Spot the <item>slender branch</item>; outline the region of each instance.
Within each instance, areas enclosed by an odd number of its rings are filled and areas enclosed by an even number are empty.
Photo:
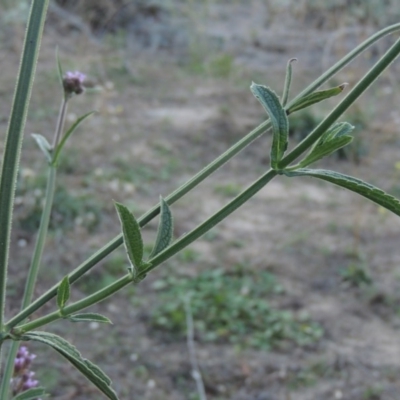
[[[166,198],[169,204],[172,204],[187,193],[257,138],[269,128],[269,121],[266,121],[256,128],[197,174],[190,180],[179,188]],[[383,37],[400,29],[400,23],[386,28],[373,35],[340,60],[311,84],[291,101],[287,106],[288,109],[299,99],[314,91],[332,77],[371,45]],[[112,252],[122,244],[122,235],[118,235],[89,258],[69,274],[71,284],[78,279],[88,271],[101,260]],[[15,326],[42,306],[56,295],[58,284],[51,288],[39,298],[24,310],[12,318],[6,325],[7,331]],[[140,226],[144,226],[159,213],[159,204],[150,210],[139,219]]]
[[[53,151],[55,151],[58,145],[61,136],[64,129],[65,118],[68,106],[68,101],[70,97],[64,94],[60,108],[54,137],[53,138],[53,142],[52,147]]]
[[[199,400],[207,400],[204,384],[198,363],[196,353],[196,349],[194,337],[194,327],[190,301],[190,297],[189,295],[185,297],[185,311],[186,315],[187,335],[187,344],[192,371],[192,376],[196,383],[197,391],[199,396]]]
[[[147,269],[141,272],[141,277],[143,277],[150,271],[165,261],[196,240],[246,202],[253,196],[272,179],[278,174],[279,171],[269,170],[254,183],[216,213],[190,232],[179,239],[176,242],[149,261],[150,265]],[[390,64],[397,56],[400,52],[400,38],[396,42],[353,89],[310,135],[282,160],[281,165],[281,169],[286,166],[314,143],[339,116],[359,97]],[[76,312],[91,305],[103,300],[111,295],[111,290],[118,290],[127,284],[131,281],[130,276],[127,275],[123,278],[90,296],[65,308],[65,314]],[[45,317],[19,327],[18,331],[26,331],[41,326],[45,323],[59,318],[58,313],[53,313],[50,320]],[[41,325],[37,325],[39,320]]]
[[[57,169],[53,166],[49,166],[49,174],[48,178],[45,198],[45,202],[42,214],[32,260],[27,279],[25,289],[22,305],[22,309],[26,308],[32,300],[34,290],[41,261],[49,224],[54,195],[56,182],[56,175]]]
[[[145,270],[141,271],[140,278],[142,278],[150,271],[165,261],[196,240],[237,209],[252,197],[277,175],[277,171],[269,170],[250,186],[225,206],[197,227],[179,239],[168,248],[149,261],[152,265]],[[115,282],[98,291],[87,297],[68,306],[63,309],[63,314],[68,315],[82,310],[107,298],[133,281],[131,275],[127,274]],[[21,325],[13,329],[13,333],[18,335],[45,325],[63,317],[56,311],[26,324]]]
[[[132,282],[132,275],[127,274],[113,283],[89,296],[81,300],[63,308],[63,315],[70,315],[106,299],[127,285]],[[13,333],[18,335],[38,328],[60,319],[64,318],[58,310],[42,317],[17,327],[13,329]]]
[[[14,362],[18,351],[19,345],[19,341],[13,341],[9,349],[7,357],[6,362],[5,368],[3,373],[2,382],[0,389],[0,399],[7,399],[9,394],[10,389],[10,385],[14,369]]]
[[[27,278],[21,308],[22,309],[26,308],[32,300],[43,252],[48,230],[56,183],[56,176],[57,170],[54,165],[48,165],[48,176],[45,196],[45,200],[33,254],[32,259]],[[13,373],[15,358],[19,348],[19,341],[13,341],[10,347],[4,370],[4,374],[2,384],[0,390],[0,399],[6,398],[6,393],[8,393],[11,379]],[[61,108],[56,130],[56,136],[63,125],[62,118],[65,118],[65,111]]]
[[[24,44],[21,62],[16,86],[10,119],[7,132],[4,155],[2,165],[0,184],[0,300],[0,331],[3,331],[6,290],[7,272],[11,231],[12,211],[23,135],[36,67],[43,29],[45,17],[49,1],[37,0],[32,2]]]
[[[193,177],[165,198],[168,204],[172,204],[181,198],[228,161],[265,132],[270,126],[269,120],[261,124],[238,142],[234,144],[231,148],[216,159]],[[71,284],[77,280],[100,261],[120,246],[123,242],[122,233],[113,239],[95,253],[88,259],[69,274],[69,278]],[[58,284],[56,284],[39,298],[22,311],[9,320],[5,329],[9,330],[22,321],[54,297],[57,292]],[[137,220],[141,228],[158,215],[160,209],[158,204]]]
[[[0,329],[3,333],[4,310],[6,291],[7,271],[11,230],[12,211],[23,135],[31,93],[43,31],[44,23],[48,6],[49,0],[33,0],[31,6],[25,38],[23,52],[15,90],[13,104],[7,134],[1,174],[0,189],[0,304]],[[0,399],[7,399],[9,392],[9,384],[13,370],[8,365],[3,374],[0,390]],[[9,355],[13,363],[15,355],[11,348]]]
[[[146,270],[142,272],[144,275],[195,241],[232,213],[245,203],[258,192],[276,176],[277,172],[273,170],[269,170],[264,174],[250,186],[242,192],[221,209],[191,231],[181,237],[169,247],[155,256],[153,259],[149,260],[150,265]]]

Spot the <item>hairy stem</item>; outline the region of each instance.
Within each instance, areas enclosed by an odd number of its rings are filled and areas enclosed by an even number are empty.
[[[3,333],[4,310],[6,290],[7,270],[11,229],[12,211],[23,135],[31,93],[43,31],[44,23],[49,0],[33,0],[28,21],[20,67],[14,97],[10,120],[7,132],[1,175],[0,188],[0,243],[0,329]],[[14,352],[10,349],[8,360],[2,379],[0,390],[0,398],[5,400],[8,396],[10,381],[13,372]]]
[[[192,178],[164,199],[169,203],[167,204],[172,204],[181,198],[229,160],[265,132],[270,126],[269,121],[265,121],[234,145],[226,152],[221,155]],[[71,284],[78,279],[104,258],[121,245],[123,242],[122,233],[114,238],[68,275]],[[18,314],[8,321],[6,328],[8,331],[22,321],[55,296],[57,292],[58,283],[50,289]],[[158,215],[160,209],[158,204],[137,220],[141,228]]]
[[[220,210],[194,229],[179,239],[173,244],[148,262],[152,264],[140,275],[144,277],[146,273],[155,268],[162,263],[196,240],[237,209],[252,197],[277,175],[275,171],[269,170],[250,186]],[[89,296],[66,307],[63,310],[64,315],[75,313],[84,309],[109,297],[118,290],[132,282],[132,278],[129,273],[115,282]],[[26,324],[21,325],[15,328],[13,334],[20,334],[35,329],[63,317],[56,311]]]
[[[12,213],[23,135],[35,72],[48,1],[37,0],[32,2],[24,44],[22,56],[13,102],[5,143],[5,149],[2,164],[0,184],[0,297],[0,331],[3,332],[7,274],[11,229]]]
[[[167,202],[171,204],[178,200],[232,158],[269,128],[269,121],[266,121],[251,132],[197,174],[190,180],[175,191],[166,198]],[[400,29],[400,23],[391,26],[380,31],[369,38],[344,57],[312,83],[291,101],[287,106],[288,109],[299,99],[311,93],[327,81],[370,46],[383,37]],[[104,258],[112,252],[122,244],[122,235],[118,235],[89,258],[69,274],[71,284],[78,279]],[[57,292],[58,284],[51,288],[39,298],[25,309],[14,317],[7,323],[6,328],[8,330],[15,326],[26,318],[55,296]],[[150,210],[138,220],[142,227],[159,214],[159,204]],[[295,155],[294,160],[300,153],[297,149]],[[291,160],[286,158],[293,153],[294,149],[284,160]]]

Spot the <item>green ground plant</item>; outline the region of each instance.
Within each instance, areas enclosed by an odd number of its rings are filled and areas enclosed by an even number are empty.
[[[47,162],[47,182],[40,224],[28,274],[20,311],[7,319],[5,314],[11,226],[20,155],[26,118],[48,4],[48,0],[32,0],[22,56],[5,142],[0,183],[0,343],[10,342],[7,358],[2,368],[0,398],[19,400],[35,399],[45,396],[45,392],[32,377],[31,364],[34,357],[20,342],[34,341],[50,347],[60,354],[101,391],[105,397],[114,400],[118,398],[111,381],[100,368],[83,357],[76,348],[62,337],[41,329],[56,320],[77,323],[78,329],[88,322],[111,323],[106,316],[82,310],[108,298],[125,287],[139,284],[154,269],[186,248],[248,201],[274,178],[290,179],[304,176],[329,182],[359,194],[400,217],[400,201],[376,187],[359,179],[335,171],[309,168],[316,162],[351,143],[353,127],[349,122],[336,122],[396,58],[400,52],[400,38],[396,41],[366,74],[318,124],[312,128],[306,137],[288,151],[289,137],[289,123],[288,116],[328,98],[341,95],[345,84],[321,90],[317,90],[351,61],[379,39],[400,29],[400,24],[393,25],[380,31],[361,44],[318,78],[299,94],[289,101],[289,92],[292,75],[292,59],[288,63],[284,88],[280,97],[269,87],[253,83],[250,89],[268,115],[266,120],[189,180],[137,219],[124,204],[115,203],[116,213],[121,223],[121,233],[91,256],[38,298],[32,300],[47,234],[56,190],[56,176],[65,144],[79,125],[93,113],[86,114],[64,129],[65,118],[69,101],[84,91],[84,74],[78,71],[64,73],[58,60],[58,73],[62,87],[61,106],[52,143],[39,134],[32,135]],[[174,292],[192,291],[194,295],[194,311],[204,314],[206,304],[214,308],[215,317],[207,316],[203,334],[225,335],[233,342],[243,342],[243,319],[252,327],[252,338],[259,336],[257,342],[275,343],[278,338],[301,342],[318,337],[321,333],[318,327],[313,327],[291,316],[269,308],[260,298],[261,294],[257,279],[266,279],[264,283],[268,288],[268,277],[260,273],[256,278],[248,271],[238,279],[222,275],[204,275],[195,280],[174,281]],[[170,205],[184,196],[207,177],[268,130],[271,130],[270,165],[262,175],[214,214],[188,232],[173,241],[173,221]],[[126,274],[97,289],[78,301],[70,302],[71,286],[123,243],[128,257]],[[159,226],[154,244],[148,254],[140,229],[159,214]],[[53,299],[57,300],[55,310],[36,318],[35,313]],[[235,301],[232,293],[239,291],[247,280],[252,298],[243,296]],[[225,307],[220,295],[233,303],[234,307]],[[226,70],[230,60],[223,60],[219,67]],[[261,324],[256,320],[263,311],[266,317]],[[208,303],[206,297],[214,298],[213,307]],[[218,320],[217,313],[223,313],[225,319]]]
[[[367,270],[362,264],[350,263],[347,267],[342,269],[340,272],[342,280],[347,283],[351,286],[355,287],[368,286],[372,285],[373,281],[370,275]]]
[[[239,266],[231,273],[225,272],[221,269],[215,269],[201,273],[194,279],[169,276],[164,280],[154,282],[155,286],[160,288],[159,292],[160,304],[151,312],[151,320],[154,327],[184,337],[186,330],[186,315],[184,305],[185,296],[190,296],[192,311],[196,333],[205,341],[227,341],[239,347],[251,347],[265,349],[284,346],[290,343],[301,345],[312,344],[322,336],[323,330],[318,324],[313,322],[305,315],[296,315],[289,311],[278,309],[270,305],[269,300],[283,293],[283,289],[276,280],[275,276],[267,272],[248,272],[244,266]]]
[[[89,232],[93,232],[100,223],[102,215],[102,211],[100,205],[91,196],[83,194],[72,194],[63,184],[58,184],[55,191],[54,198],[54,205],[51,212],[51,218],[49,225],[49,230],[61,230],[63,231],[71,229],[77,224],[85,227]],[[19,216],[17,223],[20,228],[26,231],[35,232],[40,223],[42,211],[42,199],[45,188],[41,184],[41,176],[18,190],[17,195],[30,200],[24,207],[24,213]],[[34,184],[36,180],[39,184]]]

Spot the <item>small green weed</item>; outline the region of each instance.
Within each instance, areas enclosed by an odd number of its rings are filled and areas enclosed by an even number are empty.
[[[287,384],[288,384],[289,389],[293,390],[297,390],[304,387],[308,387],[313,386],[316,384],[317,380],[317,376],[311,370],[305,369],[306,370],[301,370],[296,373],[291,373],[289,376]]]
[[[182,250],[177,256],[179,260],[180,261],[184,263],[189,263],[197,261],[200,257],[200,254],[196,251],[192,249],[188,248],[185,248],[187,249]]]
[[[58,186],[54,198],[54,204],[51,215],[49,229],[53,230],[64,229],[70,229],[77,224],[84,226],[90,232],[94,231],[101,221],[101,208],[99,204],[87,195],[73,195],[63,186]],[[19,217],[18,223],[21,228],[27,231],[35,231],[39,226],[42,209],[43,190],[37,188],[34,190],[22,190],[18,195],[32,196],[29,203],[29,207],[26,207],[27,212]],[[28,194],[33,191],[32,195]]]
[[[155,168],[151,166],[140,164],[132,164],[122,159],[116,159],[113,163],[113,168],[106,175],[107,180],[115,178],[127,182],[131,183],[137,186],[141,186],[143,184],[162,182],[168,181],[176,170],[179,168],[179,162],[171,158],[167,160],[166,159],[164,165],[160,168]]]
[[[360,287],[364,285],[368,285],[368,286],[372,285],[373,281],[370,275],[364,266],[357,264],[350,263],[348,267],[341,270],[341,276],[343,281],[348,283],[354,287]]]
[[[292,312],[272,307],[266,299],[279,295],[283,290],[271,273],[263,272],[252,274],[246,269],[236,268],[235,273],[227,273],[220,269],[204,272],[192,279],[168,277],[164,280],[155,282],[154,287],[160,290],[161,303],[152,310],[151,321],[154,328],[171,332],[183,336],[186,331],[186,318],[183,301],[184,297],[189,295],[191,299],[191,304],[196,333],[205,341],[216,341],[223,340],[242,347],[251,347],[267,349],[292,342],[302,346],[315,342],[321,337],[323,332],[321,327],[306,317],[296,317]]]
[[[215,77],[224,78],[226,78],[230,76],[233,70],[233,65],[234,59],[231,55],[227,54],[221,54],[223,55],[218,55],[211,59],[209,63],[209,70],[211,75]]]
[[[364,390],[363,397],[364,400],[379,400],[383,397],[381,397],[383,390],[381,386],[370,386]]]
[[[236,196],[242,191],[242,187],[240,185],[233,183],[228,183],[226,184],[222,184],[216,185],[214,189],[215,193],[220,194],[226,197],[229,197]]]

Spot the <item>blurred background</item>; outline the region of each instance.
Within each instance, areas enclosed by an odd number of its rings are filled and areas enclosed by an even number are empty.
[[[38,296],[120,232],[112,200],[126,203],[138,217],[168,194],[267,118],[248,88],[252,82],[267,85],[281,95],[287,60],[295,57],[291,98],[372,33],[399,21],[400,9],[397,0],[229,0],[57,0],[51,0],[26,130],[16,201],[7,314],[12,315],[19,307],[39,220],[46,177],[46,163],[29,134],[38,132],[51,140],[62,95],[57,78],[55,55],[57,46],[64,70],[79,70],[87,75],[88,91],[70,102],[67,124],[93,108],[98,112],[75,133],[62,158],[50,230],[37,292]],[[208,399],[260,400],[397,399],[400,386],[400,256],[398,252],[400,225],[397,217],[356,195],[317,181],[278,177],[227,220],[152,273],[138,286],[132,286],[92,310],[109,316],[115,325],[57,323],[47,329],[65,335],[87,358],[99,364],[112,379],[121,399],[198,400],[186,342],[185,296],[190,295],[198,357]],[[399,62],[395,62],[343,118],[355,126],[355,141],[346,149],[320,162],[319,167],[334,169],[364,179],[400,197]],[[172,208],[175,224],[174,237],[181,236],[221,208],[269,167],[270,134],[265,134]],[[0,0],[0,150],[4,148],[4,138],[30,1]],[[99,399],[99,393],[59,357],[46,348],[32,345],[38,378],[55,399]],[[127,260],[121,247],[73,286],[73,299],[79,299],[118,279],[126,272]],[[329,82],[326,88],[348,81],[350,89],[398,37],[398,33],[382,39]],[[291,147],[308,134],[340,99],[332,99],[290,117]],[[156,234],[156,219],[143,229],[147,251],[151,250]],[[38,317],[53,309],[53,303],[37,312]]]

